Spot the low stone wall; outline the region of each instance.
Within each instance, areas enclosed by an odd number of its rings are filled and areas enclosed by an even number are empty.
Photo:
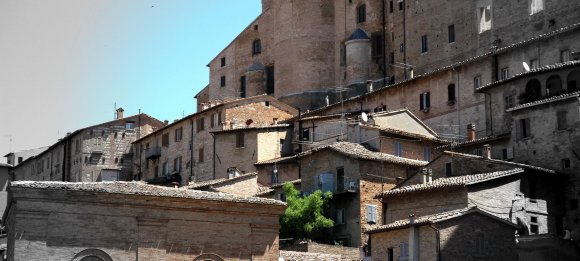
[[[285,261],[343,261],[348,259],[343,259],[340,255],[336,255],[317,253],[298,252],[292,251],[280,251],[280,257],[284,258]]]
[[[286,261],[291,260],[359,260],[359,248],[348,247],[333,245],[321,244],[313,242],[305,242],[303,243],[296,243],[289,245],[281,244],[280,249],[290,253],[292,258],[296,253],[306,254],[313,254],[313,257],[321,254],[320,258],[340,258],[338,259],[321,259],[317,258],[311,259],[285,259]],[[309,258],[309,255],[303,257],[305,258]]]

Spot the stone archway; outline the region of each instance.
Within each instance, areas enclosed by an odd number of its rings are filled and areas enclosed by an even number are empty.
[[[546,94],[547,96],[551,96],[558,95],[562,93],[562,81],[560,76],[558,75],[552,75],[547,79],[546,84]]]
[[[87,249],[82,251],[75,255],[72,261],[113,261],[113,259],[105,252],[101,250],[97,249]]]
[[[196,257],[193,261],[225,261],[223,258],[218,255],[209,253],[207,254],[203,254]]]

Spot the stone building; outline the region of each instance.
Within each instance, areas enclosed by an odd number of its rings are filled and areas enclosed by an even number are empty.
[[[187,185],[190,181],[197,182],[223,178],[227,177],[227,167],[241,167],[243,165],[222,166],[222,161],[227,164],[229,160],[234,160],[236,144],[228,144],[226,148],[220,143],[219,149],[216,142],[226,142],[227,139],[215,138],[223,135],[212,133],[216,131],[232,131],[236,129],[257,129],[271,127],[275,130],[279,121],[293,117],[297,114],[297,110],[267,95],[260,95],[252,97],[232,100],[215,104],[210,104],[202,110],[167,125],[153,133],[136,140],[133,144],[136,152],[134,155],[135,159],[134,172],[138,175],[139,179],[148,180],[156,184],[168,184],[176,181],[181,185]],[[271,157],[276,157],[276,150],[268,152],[269,147],[260,158],[267,154]],[[250,162],[242,167],[250,166],[247,173],[253,172]],[[279,140],[275,138],[275,144],[279,145]],[[258,143],[252,143],[248,140],[248,145]],[[270,134],[264,132],[262,136]],[[220,167],[219,172],[215,167]]]
[[[7,203],[7,189],[12,179],[12,165],[0,163],[0,211],[4,211],[6,207]]]
[[[31,157],[34,157],[48,148],[48,146],[44,147],[40,147],[35,149],[24,150],[15,152],[11,152],[7,154],[4,156],[6,159],[6,163],[15,167],[16,166],[21,163],[25,160]]]
[[[220,192],[227,193],[239,196],[248,197],[257,196],[269,188],[262,186],[258,183],[258,177],[257,173],[249,173],[247,174],[238,174],[240,175],[225,178],[207,181],[191,183],[185,188],[196,190],[215,192]]]
[[[515,231],[518,227],[509,221],[499,218],[477,208],[463,208],[430,215],[419,215],[395,221],[391,223],[373,227],[365,232],[370,235],[371,240],[370,253],[373,260],[407,260],[411,261],[428,260],[515,260],[520,260],[516,248]]]
[[[211,132],[215,140],[215,165],[217,176],[237,172],[244,173],[258,172],[255,163],[282,157],[292,154],[292,140],[291,129],[288,124],[275,124],[262,127],[250,127],[235,129],[220,130]]]
[[[278,256],[278,220],[285,208],[284,202],[268,199],[236,196],[229,194],[152,186],[139,182],[110,182],[88,183],[40,182],[23,181],[12,183],[9,189],[10,199],[8,210],[4,214],[3,225],[8,226],[8,260],[217,260],[276,260]]]
[[[425,166],[427,162],[402,158],[388,154],[370,151],[357,143],[339,142],[331,145],[324,146],[299,154],[299,161],[302,193],[311,193],[316,190],[333,193],[330,209],[330,215],[335,221],[335,225],[330,236],[334,241],[339,242],[346,246],[353,246],[358,247],[367,242],[362,230],[381,221],[382,206],[378,200],[374,198],[377,193],[388,190],[396,185],[398,180],[405,179],[416,172],[418,168]]]
[[[145,114],[140,114],[128,117],[123,117],[123,108],[118,108],[117,113],[117,118],[111,121],[80,129],[69,134],[39,154],[20,163],[14,170],[14,180],[57,181],[82,182],[129,180],[133,180],[133,152],[131,143],[137,139],[150,133],[163,126],[162,122]]]

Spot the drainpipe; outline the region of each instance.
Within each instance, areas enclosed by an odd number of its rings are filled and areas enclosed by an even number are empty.
[[[213,139],[213,158],[212,156],[213,160],[213,177],[214,181],[216,178],[215,171],[216,159],[215,161],[216,155],[216,149],[215,151],[216,147],[215,136],[214,134],[210,132],[211,135]],[[204,152],[205,154],[205,151]]]
[[[407,2],[403,1],[403,44],[403,51],[404,75],[404,79],[407,80],[407,70],[406,49],[407,51],[406,42],[406,9],[407,9],[405,5],[406,3]]]
[[[189,146],[190,148],[190,182],[193,177],[194,182],[195,181],[196,181],[193,170],[194,160],[194,156],[193,158],[194,152],[193,148],[194,130],[194,126],[193,128],[194,123],[193,118],[190,119],[191,125],[191,138]]]
[[[383,37],[382,41],[383,65],[383,71],[382,69],[383,77],[383,86],[381,86],[381,88],[387,85],[386,82],[386,70],[387,66],[386,55],[386,8],[386,0],[382,0],[382,31]]]
[[[436,235],[436,247],[437,257],[437,261],[441,261],[441,257],[440,240],[440,230],[433,225],[428,226],[435,231]]]
[[[298,125],[299,131],[298,129],[299,142],[298,140],[299,148],[299,152],[302,152],[303,147],[302,144],[303,137],[302,128],[302,123],[301,119],[302,119],[301,109],[299,107],[298,112]]]

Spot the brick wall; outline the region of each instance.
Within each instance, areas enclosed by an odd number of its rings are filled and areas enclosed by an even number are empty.
[[[275,260],[278,256],[278,219],[284,208],[265,206],[258,208],[245,204],[160,198],[84,192],[46,191],[25,191],[13,190],[14,196],[19,208],[12,208],[8,222],[10,226],[9,251],[9,260],[42,260],[48,255],[55,260],[70,260],[79,252],[86,249],[99,249],[105,252],[115,260],[137,260],[136,255],[141,260],[175,260],[192,259],[203,253],[215,253],[228,260]],[[119,202],[131,202],[130,206]],[[42,195],[44,200],[36,200]]]

